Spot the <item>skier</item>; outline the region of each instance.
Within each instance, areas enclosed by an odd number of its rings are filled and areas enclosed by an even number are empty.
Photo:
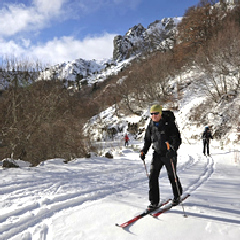
[[[210,130],[208,126],[206,126],[204,131],[203,133],[203,137],[202,135],[203,139],[203,152],[206,157],[206,151],[207,149],[207,154],[209,157],[209,138],[212,138],[213,140],[213,137]]]
[[[127,134],[125,136],[125,146],[128,146],[129,140],[129,138]]]
[[[150,204],[148,207],[149,211],[158,207],[160,197],[159,188],[159,184],[158,180],[161,168],[165,165],[168,175],[169,180],[172,185],[172,188],[174,197],[173,201],[173,205],[176,205],[180,203],[180,197],[182,194],[182,187],[179,179],[176,174],[177,156],[176,152],[181,143],[181,138],[180,133],[177,128],[175,124],[175,116],[172,122],[167,114],[162,113],[162,105],[153,105],[150,110],[151,116],[151,120],[149,124],[146,129],[144,140],[144,145],[140,156],[143,161],[145,160],[145,156],[151,145],[153,145],[153,155],[151,165],[149,180],[149,196]],[[173,161],[174,168],[172,165],[171,161]],[[172,112],[168,111],[169,112],[173,114]],[[171,146],[170,148],[167,146]]]

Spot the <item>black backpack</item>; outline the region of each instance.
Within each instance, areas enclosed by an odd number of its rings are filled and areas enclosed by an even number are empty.
[[[174,137],[174,141],[178,148],[181,145],[182,141],[180,132],[177,127],[175,121],[175,116],[173,112],[169,110],[165,110],[163,111],[162,112],[162,117],[167,120],[166,121],[168,124],[170,128],[176,128],[176,132],[175,136],[171,136]]]

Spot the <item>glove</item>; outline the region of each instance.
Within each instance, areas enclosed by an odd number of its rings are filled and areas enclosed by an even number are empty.
[[[166,156],[168,159],[172,159],[177,156],[176,151],[173,151],[175,150],[171,148],[167,151]]]
[[[142,151],[141,150],[140,157],[144,162],[145,158],[145,153]]]

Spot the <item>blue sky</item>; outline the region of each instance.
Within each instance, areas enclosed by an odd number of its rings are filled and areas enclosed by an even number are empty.
[[[94,59],[111,58],[113,50],[113,38],[117,35],[125,35],[130,28],[140,23],[146,28],[152,22],[167,17],[181,17],[188,8],[199,3],[199,0],[31,0],[0,0],[0,56],[7,58],[28,59],[35,59],[43,63],[55,64],[70,61],[78,58],[89,59]]]

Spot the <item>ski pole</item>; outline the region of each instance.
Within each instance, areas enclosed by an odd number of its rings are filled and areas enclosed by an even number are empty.
[[[174,175],[175,181],[176,186],[179,199],[181,196],[180,195],[180,191],[178,186],[176,174],[174,164],[172,159],[171,157],[170,161],[172,165]],[[183,214],[186,219],[188,217],[185,213],[184,207],[182,201],[180,202],[183,210]]]
[[[149,174],[147,172],[146,163],[145,165],[145,160],[143,160],[144,165],[146,173],[147,178],[149,178]]]
[[[170,158],[170,162],[172,166],[174,176],[175,182],[176,187],[178,195],[178,198],[181,199],[181,196],[180,191],[178,185],[176,173],[174,165],[173,160],[174,159]],[[185,213],[184,208],[181,200],[181,204],[183,209],[184,217],[188,217],[187,216]],[[170,149],[170,145],[167,141],[166,143],[168,152]]]

